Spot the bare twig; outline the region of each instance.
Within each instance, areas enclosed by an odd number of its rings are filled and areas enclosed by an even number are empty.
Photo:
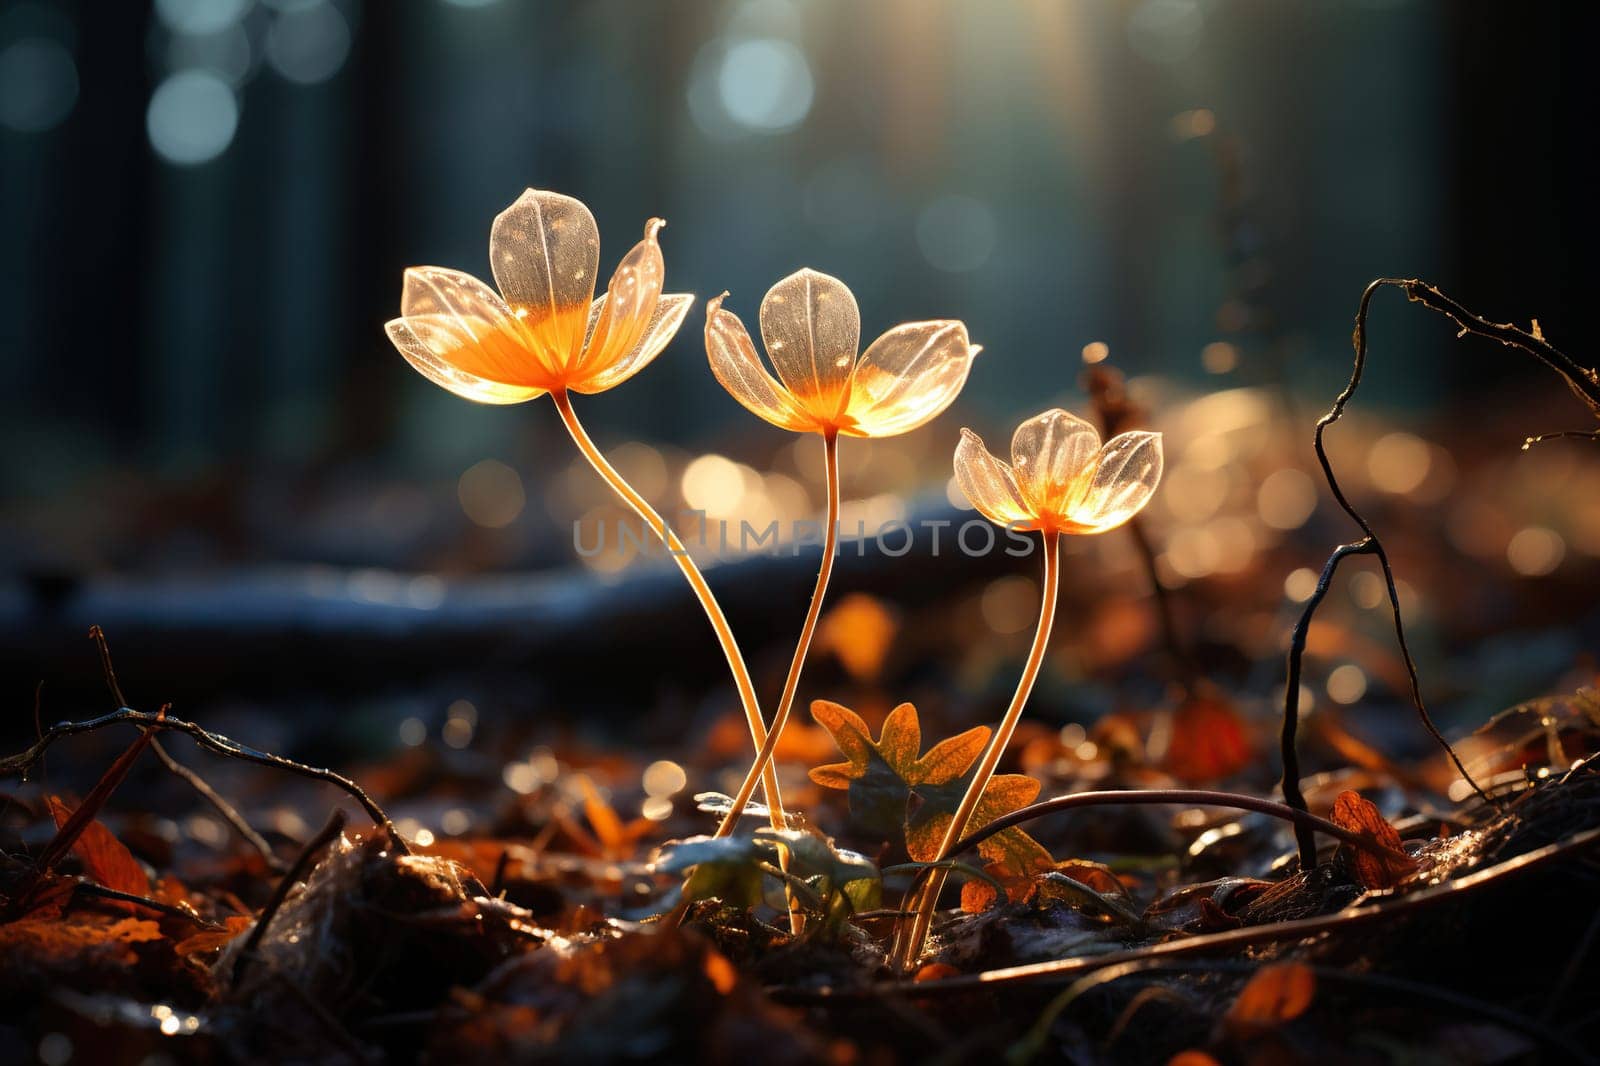
[[[1372,286],[1392,285],[1401,289],[1409,299],[1452,319],[1459,328],[1459,335],[1474,334],[1529,353],[1560,375],[1596,417],[1600,419],[1600,372],[1593,368],[1585,368],[1547,342],[1535,322],[1533,331],[1526,331],[1510,323],[1494,323],[1470,311],[1435,287],[1417,279],[1379,279]],[[1596,440],[1594,433],[1570,433],[1551,436],[1577,435]]]
[[[109,691],[119,707],[128,706],[129,702],[121,689],[114,668],[107,640],[100,625],[91,625],[89,632],[90,639],[95,643],[100,659],[103,676]]]
[[[280,879],[271,898],[258,917],[233,966],[232,981],[236,987],[241,983],[250,962],[256,955],[269,925],[283,905],[294,885],[309,875],[320,853],[342,834],[345,824],[344,811],[336,809],[323,828],[304,847],[285,876]]]
[[[921,982],[891,981],[854,989],[772,988],[773,997],[783,1003],[817,1005],[874,1001],[887,996],[911,995],[919,998],[1015,984],[1073,979],[1082,974],[1137,960],[1177,957],[1238,949],[1271,943],[1307,940],[1334,931],[1385,921],[1399,915],[1476,895],[1510,878],[1590,850],[1600,842],[1600,829],[1592,829],[1445,883],[1321,916],[1270,923],[1177,939],[1129,950],[1051,960]]]
[[[1117,805],[1190,805],[1223,807],[1268,815],[1294,824],[1297,830],[1319,831],[1351,846],[1384,858],[1402,858],[1380,844],[1302,809],[1243,794],[1211,790],[1154,789],[1094,791],[1070,794],[1024,807],[992,821],[959,841],[951,850],[952,856],[974,848],[985,840],[1007,829],[1047,815],[1082,807]]]
[[[140,906],[176,918],[188,921],[205,930],[220,930],[223,926],[204,918],[190,910],[137,894],[125,892],[83,879],[77,879],[74,888],[74,893]]]
[[[150,746],[166,769],[184,780],[211,805],[224,820],[248,843],[260,853],[271,871],[281,873],[287,868],[274,854],[267,843],[224,798],[196,773],[176,760],[158,741],[152,738]],[[99,625],[91,625],[89,635],[98,650],[104,680],[118,707],[128,707],[129,703],[117,677],[105,632]],[[36,695],[35,721],[36,734],[40,732],[37,699]]]
[[[98,815],[110,797],[126,778],[133,765],[154,737],[154,731],[146,728],[135,741],[117,757],[82,801],[59,826],[57,832],[36,862],[36,876],[42,877],[50,872],[71,850],[82,834]],[[166,711],[165,705],[150,721],[157,724],[165,719]]]
[[[189,735],[201,747],[216,754],[274,768],[331,784],[343,790],[359,803],[373,821],[387,832],[398,852],[409,854],[409,849],[382,808],[355,782],[329,769],[312,767],[277,755],[249,747],[220,734],[210,732],[192,722],[170,716],[162,717],[124,707],[108,714],[82,721],[63,721],[49,728],[28,748],[13,755],[0,757],[0,776],[25,775],[54,743],[62,738],[96,731],[113,725],[128,724],[153,733],[165,730]]]
[[[1304,869],[1311,869],[1316,863],[1314,832],[1320,831],[1351,846],[1386,859],[1399,858],[1409,862],[1409,856],[1398,855],[1382,845],[1305,810],[1244,794],[1210,790],[1155,789],[1094,791],[1065,795],[1024,807],[992,821],[958,841],[949,852],[952,858],[973,848],[1000,832],[1043,816],[1081,807],[1127,805],[1163,805],[1186,804],[1218,806],[1264,814],[1290,822],[1295,828],[1298,840],[1302,833],[1310,842],[1310,862],[1304,862]],[[930,874],[922,869],[913,880],[910,892],[916,892]]]
[[[1313,615],[1325,597],[1340,563],[1351,555],[1373,553],[1375,542],[1369,537],[1360,541],[1342,545],[1335,549],[1325,564],[1315,589],[1292,630],[1287,662],[1285,709],[1280,738],[1280,749],[1282,764],[1282,791],[1287,805],[1300,812],[1308,812],[1307,804],[1300,786],[1300,770],[1296,743],[1303,658]],[[1295,829],[1301,868],[1309,871],[1316,863],[1316,846],[1311,827],[1297,820]]]
[[[177,760],[162,746],[159,740],[152,740],[151,748],[167,770],[187,782],[202,798],[206,800],[223,820],[262,857],[270,870],[276,873],[284,873],[288,868],[273,852],[269,843],[253,829],[238,811],[197,773]]]
[[[1370,523],[1347,498],[1335,474],[1323,442],[1326,429],[1340,419],[1363,378],[1367,352],[1367,320],[1373,295],[1386,284],[1400,287],[1412,299],[1452,316],[1464,330],[1470,329],[1531,351],[1564,376],[1572,387],[1588,400],[1580,381],[1594,388],[1591,406],[1600,415],[1600,386],[1584,375],[1575,363],[1537,338],[1510,326],[1499,326],[1480,319],[1422,282],[1380,278],[1370,283],[1361,296],[1353,334],[1354,359],[1350,379],[1329,410],[1315,425],[1313,446],[1324,477],[1338,505],[1363,532],[1363,540],[1337,548],[1329,558],[1316,594],[1308,604],[1295,628],[1300,640],[1290,648],[1282,739],[1285,756],[1283,791],[1286,802],[1304,810],[1304,799],[1299,787],[1298,764],[1293,752],[1298,716],[1299,677],[1305,632],[1338,563],[1351,554],[1361,553],[1376,556],[1383,574],[1397,640],[1408,677],[1411,700],[1425,729],[1447,754],[1461,776],[1485,803],[1493,802],[1481,788],[1434,723],[1422,697],[1416,665],[1405,636],[1403,620],[1390,558]],[[1302,834],[1300,840],[1302,863],[1308,862],[1307,838]]]

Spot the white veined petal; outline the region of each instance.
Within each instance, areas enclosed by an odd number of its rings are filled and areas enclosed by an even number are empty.
[[[598,270],[599,237],[596,222],[586,206],[576,199],[552,192],[529,189],[493,221],[489,251],[493,273],[503,298],[537,342],[541,356],[554,372],[572,369],[579,357]]]
[[[818,428],[814,419],[801,409],[793,397],[762,365],[747,331],[736,314],[722,309],[726,293],[707,302],[705,340],[709,361],[715,377],[731,395],[753,413],[777,426],[794,431],[807,431]]]
[[[1019,489],[1011,468],[990,453],[979,436],[964,427],[954,458],[954,472],[960,487],[974,507],[992,521],[1003,526],[1009,526],[1030,523],[1035,517]]]
[[[945,410],[964,386],[973,360],[981,348],[970,344],[964,324],[957,321],[942,320],[903,324],[886,332],[871,344],[858,360],[851,380],[845,432],[865,437],[885,437],[904,433],[921,426]]]
[[[1100,446],[1100,435],[1092,424],[1061,409],[1051,409],[1021,423],[1015,432],[1012,442],[1012,466],[1018,485],[1035,510],[1044,514],[1062,515],[1072,500],[1072,494]]]
[[[665,294],[660,297],[651,316],[633,349],[610,364],[604,371],[585,381],[571,385],[573,390],[582,393],[593,393],[612,388],[636,374],[656,358],[676,334],[696,298],[691,294]],[[597,305],[608,299],[604,296],[596,301]]]
[[[803,269],[777,282],[765,296],[760,307],[759,322],[768,357],[787,390],[804,409],[818,419],[830,422],[840,413],[859,346],[859,312],[853,294],[840,280],[813,270]]]
[[[1087,528],[1087,532],[1103,532],[1121,525],[1136,515],[1148,503],[1160,481],[1164,464],[1163,443],[1161,433],[1145,431],[1131,431],[1117,435],[1098,452],[1091,473],[1084,478],[1067,516]]]
[[[508,383],[485,378],[464,369],[450,358],[477,343],[474,337],[457,326],[446,316],[420,316],[415,319],[399,318],[386,323],[386,330],[391,340],[406,360],[425,377],[451,392],[475,402],[502,405],[522,403],[538,397],[546,391],[542,388]]]

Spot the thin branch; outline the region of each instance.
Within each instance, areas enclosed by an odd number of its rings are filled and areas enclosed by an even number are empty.
[[[140,906],[176,918],[188,921],[203,929],[218,930],[224,927],[203,917],[192,911],[148,897],[115,889],[84,879],[77,879],[74,886],[74,893]]]
[[[153,733],[167,730],[188,735],[201,747],[216,754],[258,764],[331,784],[343,790],[359,803],[373,821],[388,833],[398,851],[409,855],[409,848],[381,807],[355,782],[329,769],[312,767],[277,755],[249,747],[220,734],[210,732],[192,722],[169,716],[164,717],[123,707],[111,713],[83,721],[62,721],[49,728],[28,748],[13,755],[0,757],[0,776],[25,776],[56,740],[120,724],[128,724]]]
[[[1300,785],[1300,770],[1296,740],[1298,728],[1302,664],[1313,614],[1326,596],[1339,564],[1351,555],[1373,553],[1375,542],[1369,537],[1360,541],[1342,545],[1335,549],[1325,564],[1313,593],[1292,630],[1287,662],[1284,715],[1280,738],[1280,752],[1282,764],[1282,791],[1287,806],[1303,813],[1309,811]],[[1295,828],[1301,868],[1308,871],[1316,864],[1316,847],[1312,830],[1304,822],[1296,821]]]
[[[1321,916],[1270,923],[1171,940],[1135,949],[1032,963],[922,982],[890,981],[853,989],[777,987],[768,991],[776,1001],[788,1004],[816,1005],[869,1002],[890,996],[911,995],[919,998],[1013,984],[1073,979],[1081,974],[1137,960],[1174,957],[1246,948],[1264,944],[1311,939],[1326,933],[1384,921],[1399,915],[1480,893],[1506,879],[1575,856],[1600,844],[1600,829],[1592,829],[1442,884]]]
[[[287,868],[276,857],[267,843],[224,798],[196,773],[176,760],[156,739],[152,738],[150,746],[167,770],[184,780],[209,803],[226,822],[248,843],[260,853],[271,870],[281,873]],[[119,707],[126,707],[130,704],[119,684],[105,633],[99,625],[91,625],[89,635],[97,649],[106,686]],[[36,698],[35,720],[36,735],[39,731],[38,711]]]
[[[232,982],[236,987],[241,983],[251,960],[256,956],[269,924],[284,904],[293,886],[308,877],[320,853],[343,833],[345,818],[343,810],[335,809],[325,826],[306,844],[285,876],[279,880],[269,901],[258,917],[233,966]]]
[[[89,630],[90,639],[95,643],[99,655],[104,680],[110,693],[119,707],[129,706],[129,702],[121,689],[114,668],[107,640],[101,626],[92,624]]]
[[[1047,815],[1082,807],[1117,805],[1191,805],[1224,807],[1263,814],[1289,822],[1308,831],[1319,831],[1351,846],[1384,858],[1405,858],[1376,842],[1302,809],[1243,794],[1209,790],[1174,789],[1092,791],[1066,795],[1024,807],[992,821],[959,841],[951,850],[952,855],[963,853],[1000,832]]]
[[[1043,816],[1076,808],[1097,806],[1194,804],[1226,807],[1269,815],[1291,823],[1300,837],[1310,840],[1310,860],[1302,859],[1304,869],[1311,869],[1317,863],[1313,832],[1320,831],[1351,846],[1386,859],[1399,858],[1409,862],[1409,856],[1395,853],[1377,842],[1310,813],[1306,810],[1243,794],[1209,790],[1160,789],[1156,790],[1117,790],[1084,792],[1058,797],[1022,808],[991,822],[957,842],[950,851],[952,857],[968,851],[1000,832]],[[929,877],[929,871],[923,869],[913,880],[906,898],[911,897]]]
[[[1423,726],[1446,753],[1461,776],[1485,803],[1493,802],[1468,771],[1455,751],[1434,723],[1422,696],[1415,662],[1405,635],[1402,613],[1390,558],[1370,523],[1347,498],[1335,474],[1324,444],[1324,432],[1344,415],[1345,408],[1361,383],[1367,355],[1367,320],[1373,295],[1386,284],[1401,287],[1411,298],[1439,309],[1445,306],[1459,311],[1486,331],[1517,330],[1484,322],[1420,282],[1381,278],[1370,283],[1361,296],[1352,339],[1354,354],[1351,376],[1328,412],[1317,421],[1314,432],[1314,450],[1326,481],[1338,505],[1364,533],[1364,540],[1336,548],[1325,567],[1318,595],[1309,603],[1296,629],[1301,639],[1290,647],[1287,670],[1292,682],[1286,685],[1282,748],[1285,754],[1283,788],[1286,802],[1304,807],[1304,798],[1300,791],[1298,761],[1293,752],[1298,715],[1298,682],[1304,650],[1304,633],[1338,563],[1351,553],[1373,554],[1379,562],[1391,608],[1393,624],[1409,682],[1411,700]],[[1300,834],[1302,862],[1307,859],[1307,837]],[[1568,358],[1549,348],[1549,352],[1570,364]],[[1543,342],[1525,334],[1528,340],[1545,347]],[[1596,386],[1595,402],[1600,403],[1600,386]],[[1537,351],[1554,368],[1556,363]]]
[[[253,829],[238,811],[197,773],[181,763],[167,751],[158,740],[152,740],[152,750],[168,771],[181,778],[209,803],[221,818],[243,839],[260,854],[271,871],[282,874],[288,867],[275,855],[267,841]]]
[[[1600,418],[1600,372],[1593,368],[1585,368],[1547,342],[1535,322],[1533,331],[1525,331],[1511,323],[1494,323],[1470,311],[1435,287],[1417,279],[1381,279],[1373,285],[1388,284],[1401,288],[1408,298],[1452,319],[1461,331],[1458,335],[1473,334],[1528,352],[1562,377],[1577,396]]]

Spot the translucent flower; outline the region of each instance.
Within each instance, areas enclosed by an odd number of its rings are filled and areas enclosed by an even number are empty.
[[[493,221],[490,244],[491,266],[499,292],[469,274],[441,267],[416,267],[406,270],[400,316],[385,325],[391,340],[410,363],[429,380],[471,401],[512,405],[565,389],[588,394],[612,388],[636,374],[658,355],[675,334],[693,301],[692,294],[662,294],[664,263],[655,235],[665,221],[653,218],[646,224],[643,239],[621,260],[604,295],[593,299],[600,241],[593,216],[581,201],[556,193],[529,189]]]
[[[1010,466],[993,456],[976,434],[964,428],[954,458],[955,475],[968,500],[991,521],[1017,529],[1080,534],[1100,533],[1117,527],[1136,515],[1151,498],[1164,468],[1161,434],[1139,430],[1121,433],[1103,445],[1095,426],[1061,409],[1052,409],[1022,423],[1013,435]]]
[[[860,327],[857,303],[848,288],[837,279],[806,268],[776,283],[763,299],[759,316],[760,328],[776,379],[762,362],[742,321],[722,306],[726,293],[707,304],[706,344],[712,370],[721,384],[750,411],[778,426],[791,431],[833,433],[859,437],[888,437],[917,428],[943,411],[959,393],[980,347],[970,344],[964,324],[954,320],[937,320],[904,324],[887,331],[858,356]]]

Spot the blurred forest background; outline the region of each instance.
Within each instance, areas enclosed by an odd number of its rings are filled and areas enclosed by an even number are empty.
[[[1594,155],[1582,146],[1590,104],[1576,12],[1559,6],[1384,0],[1284,4],[1266,0],[680,0],[154,0],[0,0],[0,679],[18,707],[46,677],[48,694],[98,690],[85,624],[105,623],[144,699],[221,694],[436,669],[550,676],[584,661],[574,626],[599,643],[663,639],[605,621],[630,601],[608,582],[626,559],[576,557],[570,524],[612,513],[546,406],[480,408],[443,393],[406,367],[383,335],[408,264],[442,264],[486,276],[489,221],[527,185],[578,196],[599,219],[605,277],[651,215],[663,215],[668,290],[729,297],[749,322],[767,285],[804,264],[841,276],[861,301],[864,340],[906,319],[960,317],[986,349],[955,408],[907,441],[845,447],[846,492],[869,517],[948,512],[949,456],[961,424],[1002,442],[1017,421],[1055,401],[1082,411],[1081,349],[1102,341],[1171,431],[1160,531],[1164,583],[1276,616],[1286,585],[1348,532],[1310,478],[1309,426],[1348,375],[1350,322],[1363,285],[1377,275],[1422,276],[1494,319],[1537,316],[1547,336],[1583,360],[1594,271],[1579,233],[1593,226]],[[1463,616],[1494,625],[1594,570],[1600,513],[1452,512],[1478,454],[1513,463],[1523,434],[1582,422],[1564,388],[1518,354],[1455,339],[1449,324],[1390,295],[1374,310],[1375,358],[1360,406],[1406,431],[1371,430],[1373,491],[1439,511],[1413,554],[1434,560],[1453,520],[1492,532],[1448,549],[1521,583]],[[820,502],[816,455],[744,412],[707,373],[697,306],[677,340],[640,379],[580,405],[592,431],[662,506],[724,508],[729,517],[808,517]],[[971,581],[1031,580],[1034,560],[877,566],[884,599],[907,608]],[[810,581],[802,559],[777,573],[796,593],[773,609],[729,608],[781,661]],[[1556,444],[1543,466],[1502,467],[1477,503],[1500,508],[1531,469],[1581,504],[1577,452]],[[1217,488],[1231,454],[1182,452],[1216,420],[1269,418],[1276,427]],[[1032,607],[989,586],[980,605],[988,635],[1021,642]],[[686,621],[672,633],[702,684],[722,684],[710,638]],[[693,612],[674,576],[643,565],[633,593]],[[869,581],[860,563],[835,582],[836,597]],[[1571,661],[1572,636],[1556,642],[1545,675]],[[1125,596],[1147,595],[1123,548]],[[1257,633],[1269,693],[1277,645]],[[1203,641],[1205,599],[1185,616]]]

